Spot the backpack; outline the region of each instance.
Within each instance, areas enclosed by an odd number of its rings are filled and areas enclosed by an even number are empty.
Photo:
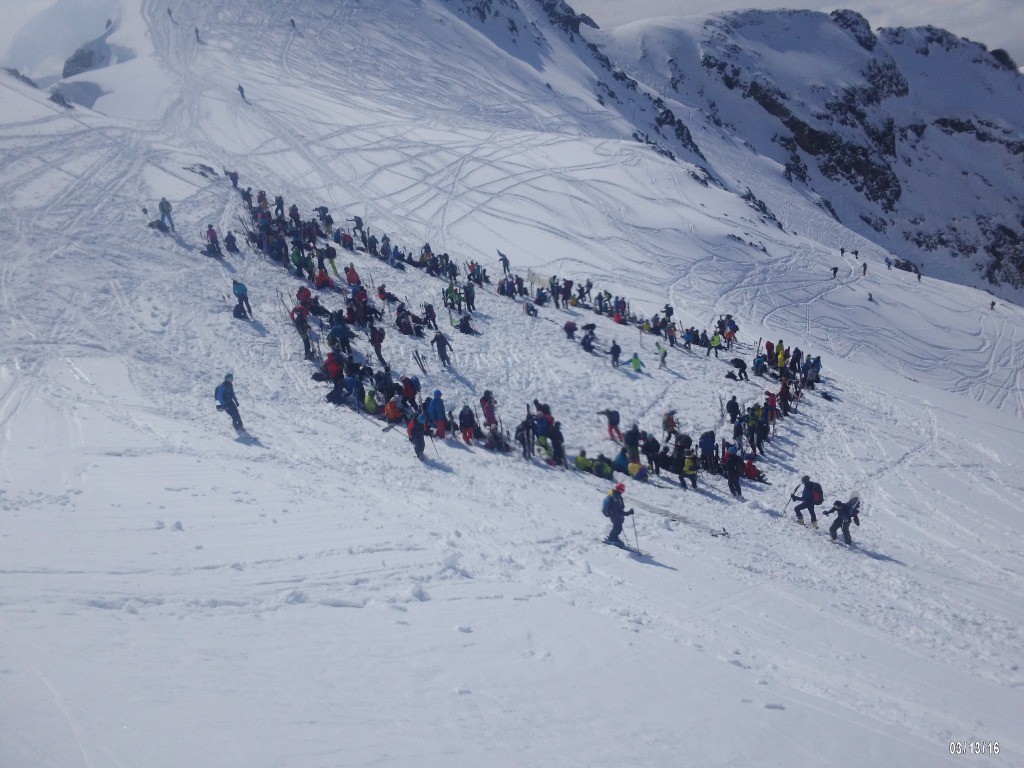
[[[605,517],[611,517],[612,497],[611,493],[605,497],[605,498],[602,504],[602,512]]]
[[[813,503],[817,505],[822,503],[823,497],[823,492],[819,483],[810,483],[811,498]]]

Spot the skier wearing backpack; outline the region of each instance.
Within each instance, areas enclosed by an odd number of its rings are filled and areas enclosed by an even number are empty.
[[[800,502],[794,509],[798,521],[803,522],[802,510],[806,510],[809,512],[811,524],[816,526],[817,520],[815,513],[815,507],[823,502],[823,492],[820,484],[811,481],[811,479],[808,475],[804,475],[800,480],[803,485],[803,489],[799,497],[795,493],[791,495],[791,500]]]
[[[836,500],[830,510],[823,512],[824,517],[835,512],[837,517],[830,527],[829,532],[832,539],[836,541],[838,530],[842,530],[845,543],[850,546],[853,542],[849,532],[850,521],[859,526],[859,514],[860,500],[857,495],[853,495],[848,502]]]
[[[233,387],[233,373],[227,373],[222,383],[215,388],[215,398],[217,401],[217,410],[226,412],[230,417],[233,425],[237,432],[241,432],[245,429],[237,409],[238,404]]]
[[[423,460],[424,455],[426,428],[426,415],[420,414],[411,419],[407,427],[407,434],[410,441],[414,447],[415,454],[418,459]]]
[[[612,528],[605,539],[605,543],[621,546],[625,546],[623,541],[619,538],[621,533],[625,517],[633,514],[633,509],[625,510],[622,495],[625,491],[625,485],[619,482],[607,494],[602,505],[602,513],[612,521]]]

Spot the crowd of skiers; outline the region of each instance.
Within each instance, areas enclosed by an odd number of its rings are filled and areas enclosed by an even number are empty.
[[[435,331],[430,341],[443,365],[450,365],[451,343],[438,326],[436,310],[427,302],[417,315],[382,283],[374,290],[381,307],[373,302],[353,261],[338,274],[334,244],[354,253],[357,236],[367,254],[397,269],[418,268],[447,282],[441,297],[453,326],[465,333],[477,333],[468,320],[475,309],[476,290],[491,282],[484,268],[476,261],[466,263],[466,281],[460,280],[460,266],[447,253],[435,255],[427,242],[415,258],[393,245],[386,234],[378,240],[356,215],[351,233],[335,224],[326,206],[314,209],[318,217],[303,220],[295,204],[286,209],[280,195],[271,202],[262,189],[253,196],[249,188],[240,191],[252,226],[245,226],[247,243],[318,289],[332,291],[344,297],[344,307],[331,311],[305,284],[296,291],[293,303],[281,301],[303,344],[305,358],[320,363],[312,378],[333,385],[325,399],[392,425],[403,425],[417,457],[424,459],[426,439],[455,437],[497,452],[512,452],[513,439],[527,461],[540,452],[549,465],[574,468],[610,480],[617,472],[641,482],[663,475],[676,475],[681,488],[698,489],[698,473],[725,476],[731,495],[742,500],[742,480],[768,483],[756,462],[773,433],[776,420],[789,416],[805,387],[813,387],[820,374],[821,359],[769,341],[752,362],[755,375],[779,380],[778,389],[764,390],[764,401],[741,408],[734,395],[724,407],[732,427],[731,439],[717,439],[713,429],[702,433],[696,442],[677,428],[672,410],[663,416],[661,440],[634,424],[622,433],[618,411],[604,409],[609,439],[622,445],[612,459],[600,453],[592,459],[582,448],[570,464],[566,459],[561,423],[553,417],[550,406],[535,399],[511,434],[498,419],[496,397],[487,389],[477,405],[464,403],[457,416],[446,404],[440,388],[423,397],[417,374],[394,375],[381,349],[387,333],[381,322],[386,311],[401,334],[422,338],[426,328]],[[706,348],[705,356],[734,348],[738,328],[731,314],[720,316],[709,333],[673,322],[674,309],[669,305],[649,319],[635,317],[626,299],[604,290],[593,295],[593,284],[552,276],[542,286],[531,271],[532,297],[526,289],[526,281],[512,272],[508,258],[498,251],[503,274],[496,287],[497,294],[523,299],[526,306],[581,307],[659,337],[657,348],[663,368],[668,347]],[[622,349],[614,340],[607,351],[597,348],[595,322],[578,327],[571,319],[562,327],[570,341],[582,330],[581,346],[588,352],[605,352],[617,368]],[[219,410],[226,410],[237,430],[242,430],[230,374],[215,391]],[[364,332],[380,366],[376,370],[351,348],[358,329]],[[236,318],[253,317],[245,285],[235,280]],[[796,512],[809,511],[812,524],[816,523],[813,484],[806,482]],[[732,357],[729,378],[748,381],[746,360]],[[313,321],[318,324],[329,349],[325,358],[314,349]],[[216,230],[210,225],[205,233],[209,249],[220,250]],[[849,519],[858,524],[855,512],[836,521],[848,541]],[[637,373],[644,364],[635,352],[627,364]],[[165,219],[173,229],[168,202]],[[236,247],[232,232],[229,249]]]

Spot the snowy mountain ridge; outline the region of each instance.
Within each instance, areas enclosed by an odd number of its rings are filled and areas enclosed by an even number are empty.
[[[658,88],[632,72],[612,46],[599,49],[636,87],[601,67],[585,23],[562,30],[548,12],[569,13],[564,3],[319,2],[283,10],[277,2],[241,3],[126,3],[106,42],[136,55],[59,84],[95,96],[91,107],[62,108],[20,79],[0,76],[0,133],[6,242],[0,369],[0,684],[0,765],[458,766],[585,765],[961,765],[975,741],[1009,763],[1021,755],[1022,539],[1022,312],[970,286],[884,268],[888,252],[837,222],[812,194],[794,196],[778,162],[665,97],[701,152],[689,156],[673,130],[656,131]],[[626,482],[627,536],[643,557],[602,546],[604,480],[448,439],[431,442],[421,465],[401,430],[326,402],[286,311],[302,281],[251,248],[214,260],[199,247],[206,225],[238,233],[246,217],[223,169],[311,215],[326,204],[339,223],[356,215],[407,251],[428,242],[463,262],[478,258],[497,279],[499,249],[517,272],[594,280],[647,317],[671,302],[681,323],[703,328],[728,311],[741,326],[736,353],[672,350],[659,371],[651,337],[577,307],[526,316],[521,303],[478,290],[475,337],[450,330],[456,365],[442,369],[426,340],[402,336],[388,320],[383,352],[397,374],[416,372],[413,350],[427,358],[424,390],[440,389],[453,410],[492,390],[504,426],[513,429],[535,398],[552,406],[570,455],[616,452],[598,411],[611,407],[660,437],[661,415],[672,408],[683,432],[732,434],[723,401],[760,402],[769,380],[728,381],[732,353],[749,360],[765,338],[822,355],[824,383],[781,423],[760,464],[773,485],[744,483],[744,502],[731,499],[723,479],[701,474],[695,493],[671,477]],[[851,549],[830,543],[826,530],[793,525],[790,496],[804,472],[823,484],[828,502],[859,490],[866,506]],[[439,302],[443,281],[356,253],[339,258],[415,307]],[[617,370],[564,337],[569,318],[643,358],[646,371]],[[210,395],[226,372],[233,372],[242,416],[258,443],[235,435]],[[255,321],[232,318],[231,278],[248,285]],[[172,201],[175,236],[148,229],[161,196]],[[377,367],[364,333],[357,334],[355,353]],[[325,306],[341,306],[338,293],[318,291]],[[616,93],[601,104],[599,81]]]
[[[986,281],[1020,287],[1024,254],[1024,99],[1024,79],[1005,55],[933,27],[871,30],[867,20],[853,11],[836,11],[829,15],[807,11],[748,11],[706,20],[671,20],[631,25],[603,38],[615,59],[642,81],[664,94],[667,103],[702,111],[709,124],[778,164],[795,191],[815,198],[844,225],[926,270],[982,286]],[[964,260],[959,268],[949,258]]]

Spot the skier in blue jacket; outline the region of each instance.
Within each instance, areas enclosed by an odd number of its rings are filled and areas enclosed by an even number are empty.
[[[442,394],[439,389],[435,389],[429,407],[428,414],[428,418],[434,422],[437,436],[442,439],[445,437],[447,425],[446,407],[442,399]]]
[[[250,319],[252,315],[251,306],[248,299],[247,288],[244,283],[237,280],[232,280],[233,285],[232,290],[238,301],[235,311],[236,317],[241,313],[246,313]]]
[[[228,373],[221,384],[216,387],[215,392],[215,399],[218,401],[217,410],[226,412],[231,417],[234,428],[239,432],[244,430],[243,424],[237,409],[238,404],[233,387],[233,373]]]

